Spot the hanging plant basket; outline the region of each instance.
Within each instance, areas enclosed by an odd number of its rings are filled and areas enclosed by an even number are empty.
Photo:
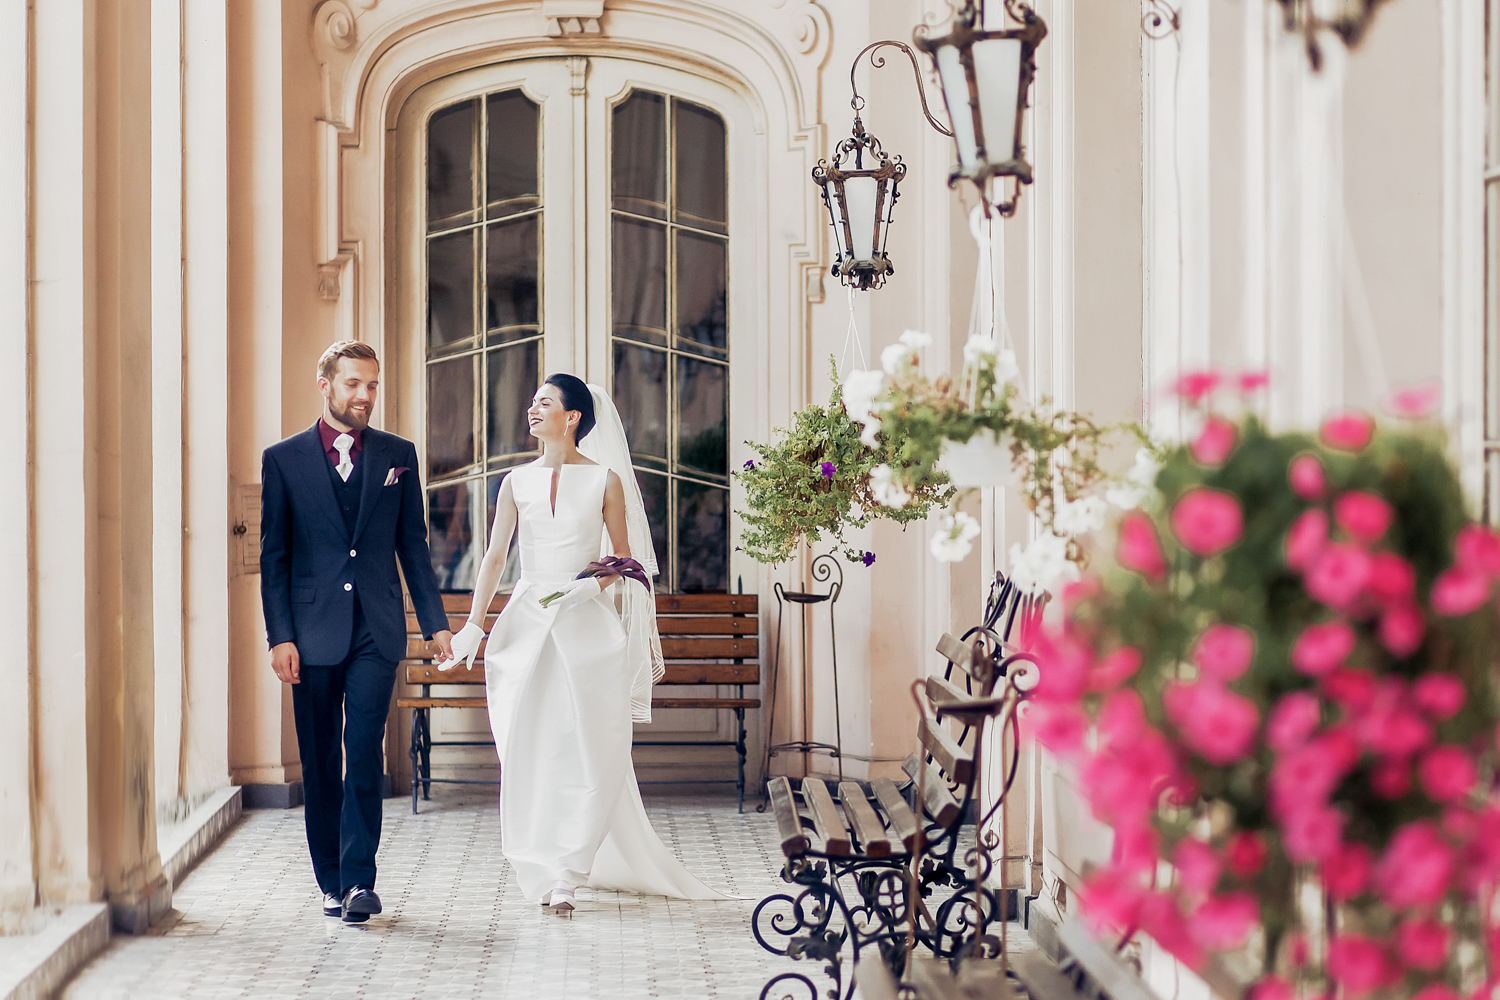
[[[939,466],[954,486],[959,488],[1004,487],[1014,482],[1012,443],[1014,439],[1007,433],[1000,433],[988,428],[981,428],[965,442],[943,439]]]

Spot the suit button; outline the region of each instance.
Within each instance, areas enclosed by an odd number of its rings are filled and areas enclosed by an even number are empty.
[[[349,553],[350,557],[356,557],[357,553],[355,549],[351,549]]]
[[[352,583],[347,583],[343,585],[346,592],[352,590]]]

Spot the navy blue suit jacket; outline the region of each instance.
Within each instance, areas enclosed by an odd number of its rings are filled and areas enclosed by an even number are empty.
[[[380,654],[393,662],[406,657],[406,632],[398,558],[425,638],[448,627],[428,548],[423,492],[414,444],[402,438],[371,428],[365,429],[356,462],[364,464],[359,516],[352,537],[344,521],[329,473],[330,462],[316,425],[263,451],[261,549],[262,599],[269,646],[295,641],[302,664],[342,663],[352,645],[355,595]],[[405,467],[397,483],[385,485],[390,470]]]

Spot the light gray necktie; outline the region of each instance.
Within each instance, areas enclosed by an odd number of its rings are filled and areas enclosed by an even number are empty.
[[[334,439],[334,446],[339,454],[339,459],[336,469],[342,480],[346,482],[352,472],[353,466],[350,456],[350,450],[354,443],[354,438],[346,433],[341,433]]]

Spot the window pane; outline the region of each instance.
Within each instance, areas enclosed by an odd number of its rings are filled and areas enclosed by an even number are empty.
[[[666,219],[666,137],[665,97],[637,90],[613,111],[612,131],[613,145],[612,171],[614,208],[655,218]]]
[[[677,336],[680,340],[714,349],[721,357],[727,348],[726,313],[727,266],[725,241],[680,230],[676,234],[676,264],[677,268],[676,301]],[[679,343],[682,348],[692,344]]]
[[[432,564],[441,590],[472,590],[477,570],[477,548],[474,544],[472,519],[479,500],[480,480],[471,481],[433,489],[428,494],[429,542]]]
[[[539,202],[538,167],[538,138],[539,122],[538,107],[520,91],[513,90],[489,96],[487,100],[488,133],[487,156],[488,213],[491,218],[535,207]]]
[[[428,346],[431,353],[468,340],[474,333],[474,303],[475,291],[474,268],[474,230],[428,240]]]
[[[636,470],[637,479],[643,496],[644,506],[650,529],[659,571],[656,581],[665,579],[669,570],[668,553],[669,509],[668,478],[663,475]]]
[[[429,231],[441,229],[471,221],[476,200],[474,188],[474,164],[475,106],[472,100],[435,112],[428,124],[427,159],[428,219]]]
[[[538,238],[539,220],[535,215],[516,220],[489,226],[486,268],[486,324],[489,331],[520,326],[529,328],[521,334],[533,333],[538,323]]]
[[[678,437],[678,462],[680,466],[717,476],[727,476],[727,421],[726,366],[679,355],[675,358],[676,370]]]
[[[612,271],[615,334],[662,345],[666,344],[666,226],[615,217]]]
[[[428,425],[428,479],[432,480],[451,474],[472,465],[476,461],[474,427],[475,373],[478,357],[473,355],[429,364],[428,369],[427,421]]]
[[[490,459],[535,450],[526,419],[526,412],[532,396],[540,382],[539,367],[540,341],[531,341],[488,351],[488,438]]]
[[[717,114],[705,108],[679,101],[675,105],[675,173],[676,197],[674,218],[677,222],[722,233],[726,231],[726,147],[724,122]]]
[[[512,534],[505,567],[501,577],[499,592],[509,594],[520,575],[518,551],[518,528]],[[484,526],[485,536],[484,542],[487,547],[490,543],[496,511],[498,493],[506,474],[502,473],[488,478],[486,485],[487,503]]]
[[[728,592],[728,526],[727,522],[728,490],[679,480],[677,484],[678,497],[677,510],[678,540],[677,567],[677,590],[686,593],[710,591]]]
[[[616,341],[614,345],[614,400],[629,440],[634,462],[650,464],[658,461],[664,468],[668,454],[669,419],[667,409],[667,356],[665,352]]]

